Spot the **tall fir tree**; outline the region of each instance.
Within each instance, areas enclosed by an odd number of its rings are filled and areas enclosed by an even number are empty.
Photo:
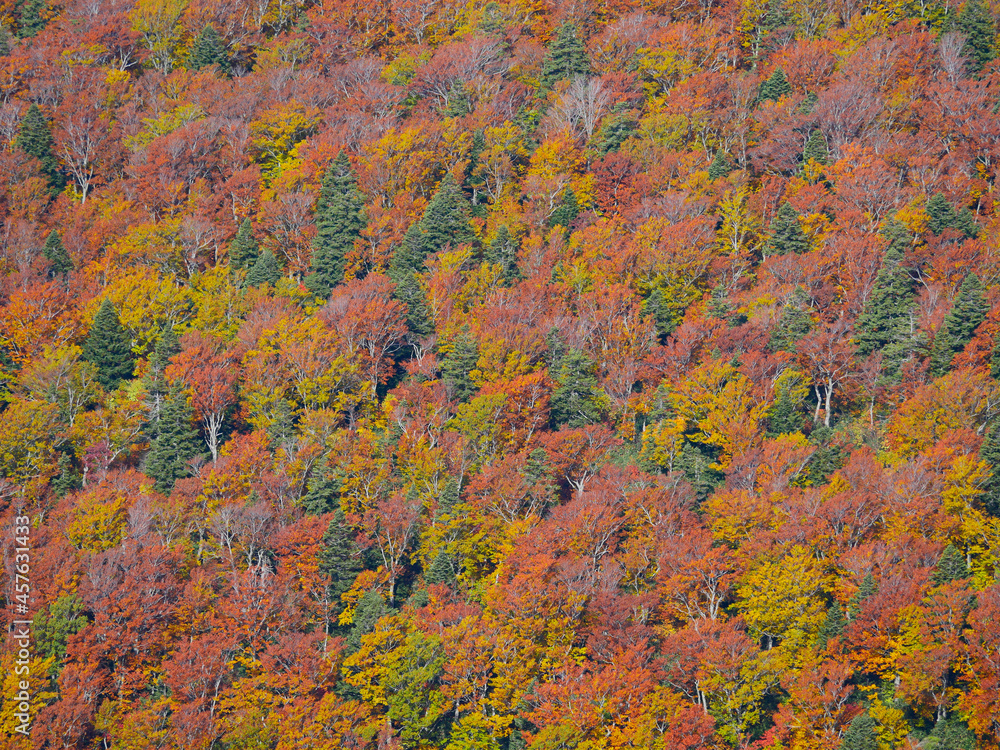
[[[506,225],[501,225],[486,249],[484,255],[484,260],[491,265],[497,265],[501,266],[502,280],[507,285],[511,285],[521,278],[521,273],[517,263],[517,241],[512,237]]]
[[[65,277],[69,272],[73,270],[74,265],[65,247],[59,234],[56,230],[52,230],[46,240],[43,250],[43,254],[48,262],[48,274],[51,279],[59,276]]]
[[[811,133],[805,145],[802,156],[803,162],[814,161],[822,165],[827,165],[829,158],[829,152],[825,138],[822,132],[818,129],[814,129]]]
[[[476,392],[477,388],[470,378],[470,373],[477,365],[479,358],[479,350],[478,343],[466,328],[454,339],[450,350],[445,356],[441,365],[441,369],[444,380],[449,384],[460,401],[466,401]]]
[[[970,69],[977,73],[993,60],[995,55],[996,28],[990,8],[983,0],[966,0],[964,5],[956,20],[956,28],[966,37],[963,52],[969,60]]]
[[[658,339],[665,344],[670,333],[675,330],[680,320],[680,311],[671,305],[665,291],[659,286],[655,286],[649,292],[642,304],[642,313],[652,317],[656,328]]]
[[[889,246],[867,302],[855,325],[855,340],[860,355],[865,356],[879,350],[885,352],[884,370],[891,375],[897,374],[902,362],[911,355],[916,345],[912,329],[911,313],[914,303],[913,282],[907,269],[902,265],[903,257],[899,237],[891,235]]]
[[[34,37],[47,25],[46,13],[48,9],[48,0],[22,0],[20,4],[19,23],[19,31],[18,36],[23,39]]]
[[[860,613],[862,603],[867,599],[875,595],[878,591],[878,586],[871,572],[868,572],[863,578],[858,590],[852,597],[848,604],[848,612],[850,620],[856,619]]]
[[[947,228],[953,228],[956,218],[954,208],[950,202],[940,193],[935,193],[927,202],[925,210],[928,218],[928,228],[933,234],[938,235]]]
[[[65,186],[65,179],[59,169],[58,162],[53,152],[53,140],[49,122],[37,104],[32,103],[28,108],[20,124],[19,132],[15,140],[15,146],[26,154],[39,160],[41,172],[45,175],[49,186],[49,193],[53,197],[59,194]]]
[[[122,326],[114,306],[109,299],[105,298],[95,317],[82,348],[82,358],[94,365],[97,370],[97,379],[105,389],[112,390],[118,387],[122,381],[130,379],[134,373],[134,357],[131,347],[131,339]]]
[[[550,227],[561,226],[567,230],[567,236],[574,220],[579,216],[579,203],[575,193],[571,188],[567,187],[564,191],[561,201],[549,218],[548,223]]]
[[[766,246],[768,254],[775,255],[782,255],[791,253],[802,254],[810,251],[811,247],[808,239],[802,229],[798,214],[788,201],[784,201],[770,224],[769,238]]]
[[[842,607],[839,602],[835,600],[828,609],[823,623],[820,628],[817,638],[817,648],[824,651],[831,639],[841,636],[847,624]]]
[[[876,731],[878,726],[869,714],[865,712],[855,717],[842,736],[840,750],[879,750],[880,745]]]
[[[280,265],[276,258],[270,249],[265,248],[248,272],[246,278],[247,285],[253,287],[257,287],[267,284],[274,285],[282,278],[282,270]]]
[[[791,94],[792,88],[783,70],[780,67],[775,69],[770,78],[762,83],[759,92],[759,99],[761,102],[768,101],[779,101],[783,96],[787,96]]]
[[[931,576],[932,582],[937,585],[941,585],[968,578],[969,572],[965,558],[953,544],[949,543],[943,551]]]
[[[991,474],[983,486],[983,493],[981,497],[984,509],[994,518],[1000,518],[1000,421],[995,421],[987,433],[980,450],[980,459],[986,462]]]
[[[324,175],[315,211],[317,234],[314,241],[310,273],[305,280],[306,287],[316,295],[325,298],[329,296],[333,287],[343,281],[347,257],[367,223],[364,210],[364,195],[358,190],[356,178],[346,153],[342,150],[329,165]]]
[[[813,319],[809,312],[809,297],[801,286],[796,288],[782,309],[776,325],[769,338],[768,347],[771,351],[794,351],[796,344],[812,330],[815,324]]]
[[[540,82],[543,91],[548,91],[560,80],[571,79],[576,76],[588,74],[590,69],[589,60],[582,40],[579,36],[577,28],[573,23],[564,23],[558,28],[555,39],[551,42],[543,61]]]
[[[211,24],[207,24],[196,37],[187,59],[186,67],[190,70],[199,70],[216,64],[222,73],[228,75],[230,71],[230,61],[225,40]]]
[[[149,410],[148,434],[152,439],[158,432],[160,419],[164,402],[169,391],[169,385],[166,379],[165,371],[172,357],[180,352],[180,345],[172,324],[167,323],[161,331],[149,360],[149,364],[146,375],[146,387]]]
[[[601,418],[600,395],[593,361],[583,351],[572,349],[561,359],[556,385],[551,398],[551,419],[557,427],[565,426],[575,428],[599,422]]]
[[[334,513],[322,540],[322,546],[318,555],[320,572],[329,577],[331,599],[339,604],[342,595],[352,586],[357,576],[363,568],[362,551],[356,542],[342,510],[338,508]]]
[[[169,494],[177,480],[190,475],[190,461],[199,455],[200,442],[197,431],[193,425],[194,417],[187,393],[178,379],[171,386],[162,409],[157,436],[152,442],[145,461],[145,473],[154,480],[157,491],[165,494]]]
[[[717,150],[708,170],[709,180],[714,181],[729,174],[732,170],[731,166],[724,150],[720,148]]]
[[[253,267],[260,255],[259,245],[254,235],[251,222],[248,217],[240,225],[229,249],[229,259],[231,270],[248,270]]]
[[[944,375],[955,356],[971,341],[978,326],[984,322],[989,312],[989,305],[980,282],[976,274],[969,274],[963,281],[951,311],[946,315],[943,322],[935,336],[931,357],[931,373],[936,376]]]

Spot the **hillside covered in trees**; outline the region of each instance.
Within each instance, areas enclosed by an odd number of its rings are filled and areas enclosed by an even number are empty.
[[[1000,745],[1000,353],[1000,69],[995,5],[988,1],[678,0],[399,0],[2,0],[0,7],[0,502],[4,625],[16,620],[18,547],[30,543],[30,738],[18,733],[14,642],[1,645],[0,745],[17,750],[628,750],[996,750]]]

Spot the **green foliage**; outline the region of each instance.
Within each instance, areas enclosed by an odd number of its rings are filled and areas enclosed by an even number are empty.
[[[724,150],[718,149],[709,167],[708,172],[709,179],[713,181],[726,176],[733,170]]]
[[[107,390],[114,390],[125,380],[130,379],[134,373],[134,357],[131,347],[131,339],[121,325],[117,312],[110,300],[106,298],[99,309],[82,348],[82,358],[96,367],[98,382]]]
[[[679,316],[676,309],[670,304],[664,290],[658,286],[653,286],[642,305],[642,311],[644,315],[651,316],[655,324],[660,343],[665,343],[669,334],[673,332],[679,323]]]
[[[429,585],[434,584],[442,584],[450,586],[454,585],[456,578],[456,562],[454,556],[443,550],[435,556],[425,575],[425,580]]]
[[[829,152],[825,138],[822,132],[818,129],[814,129],[811,133],[804,148],[802,156],[803,162],[814,161],[825,166],[829,160]],[[815,93],[810,95],[815,98]]]
[[[940,585],[968,578],[969,572],[965,558],[953,544],[949,543],[944,549],[930,578],[936,585]]]
[[[623,111],[604,118],[600,129],[595,136],[594,143],[596,149],[602,156],[614,151],[618,151],[621,147],[636,131],[638,124],[635,114],[631,111]]]
[[[504,284],[512,285],[523,277],[517,264],[517,252],[518,248],[516,240],[512,238],[506,225],[501,225],[497,231],[493,239],[486,249],[483,260],[492,265],[501,265],[503,277]]]
[[[230,61],[225,41],[212,25],[208,24],[202,30],[196,38],[187,59],[187,68],[191,70],[199,70],[216,64],[222,73],[228,75],[230,71]]]
[[[877,593],[878,587],[873,575],[869,572],[864,576],[858,590],[850,600],[848,606],[848,612],[850,620],[854,620],[860,613],[862,603],[867,599]]]
[[[898,372],[899,367],[913,349],[913,325],[910,314],[914,303],[913,282],[908,271],[902,264],[903,256],[897,242],[893,241],[886,253],[868,300],[855,325],[855,337],[859,355],[864,356],[879,350],[885,351],[885,370],[891,374]]]
[[[777,381],[775,385],[775,399],[771,408],[768,412],[768,421],[771,433],[779,435],[800,432],[804,426],[806,416],[803,409],[804,397],[808,390],[803,382],[800,374],[793,371],[786,371]]]
[[[52,197],[57,196],[65,186],[65,179],[59,168],[58,162],[53,152],[53,140],[49,122],[37,104],[30,104],[22,120],[18,135],[15,140],[15,146],[26,154],[39,159],[40,169],[47,179],[49,186],[49,192]]]
[[[926,211],[928,219],[928,228],[933,234],[938,235],[945,229],[953,226],[955,221],[955,213],[952,204],[940,193],[935,193],[927,202],[926,207]]]
[[[974,274],[969,274],[963,281],[951,311],[947,314],[935,337],[931,357],[931,371],[936,377],[944,374],[954,358],[972,339],[976,330],[985,320],[989,312],[989,305],[978,277]]]
[[[355,241],[366,226],[363,194],[358,190],[356,178],[347,155],[342,150],[328,167],[324,175],[316,207],[317,234],[314,241],[310,275],[305,278],[305,285],[310,291],[323,299],[328,298],[333,287],[343,281],[347,256],[353,249]]]
[[[477,388],[472,382],[469,376],[470,372],[475,369],[479,359],[479,349],[477,340],[469,333],[468,329],[464,329],[453,341],[451,350],[445,356],[441,364],[441,370],[444,380],[452,389],[455,395],[460,401],[465,402],[476,392]]]
[[[368,591],[359,600],[354,613],[351,630],[347,638],[347,650],[352,653],[357,651],[360,646],[362,636],[371,632],[380,618],[388,612],[388,608],[384,599],[377,591]]]
[[[966,38],[963,52],[969,60],[970,69],[974,72],[979,72],[995,58],[996,27],[989,6],[982,0],[966,0],[964,5],[956,20],[956,27]]]
[[[829,641],[842,635],[847,623],[843,610],[839,602],[834,601],[827,610],[826,616],[817,636],[817,647],[820,651],[826,649]]]
[[[200,454],[200,444],[197,431],[193,425],[193,412],[186,392],[179,381],[175,381],[171,386],[162,408],[157,435],[151,444],[145,463],[145,474],[154,479],[157,491],[165,494],[169,494],[177,480],[191,475],[189,462]]]
[[[776,68],[768,80],[764,81],[761,85],[758,98],[760,102],[771,101],[779,101],[783,96],[787,96],[791,94],[792,88],[785,75],[784,71],[780,68]]]
[[[809,241],[801,227],[798,214],[789,202],[785,201],[781,206],[770,224],[769,237],[766,247],[766,252],[771,255],[781,255],[791,253],[802,254],[810,251],[811,247]]]
[[[854,718],[842,737],[840,750],[879,750],[879,744],[876,732],[877,724],[866,712]]]
[[[989,465],[991,473],[983,488],[982,502],[985,510],[994,517],[1000,517],[1000,422],[995,422],[988,431],[980,450],[980,458]]]
[[[560,202],[549,218],[548,223],[550,227],[561,226],[567,229],[567,234],[573,222],[579,214],[579,204],[576,196],[574,192],[571,188],[567,187],[564,191]]]
[[[937,721],[932,731],[925,740],[920,744],[924,750],[974,750],[976,746],[976,738],[966,722],[953,713],[946,718]]]
[[[242,270],[252,268],[260,256],[259,245],[254,235],[249,217],[242,222],[230,246],[229,253],[230,267],[234,270]]]
[[[70,492],[80,488],[81,484],[81,475],[75,468],[71,456],[67,453],[60,453],[58,461],[58,468],[59,472],[56,477],[52,480],[51,486],[53,491],[57,497],[64,497]]]
[[[768,346],[772,351],[784,351],[793,352],[798,342],[814,328],[814,321],[808,310],[808,298],[802,287],[797,287],[782,309],[777,324],[771,333]]]
[[[317,516],[332,512],[340,508],[340,492],[341,488],[339,478],[333,474],[321,471],[310,478],[307,484],[307,490],[301,501],[303,511],[307,514]]]
[[[48,0],[22,0],[20,4],[19,25],[19,38],[24,39],[35,37],[46,26],[47,20],[44,16],[48,10]]]
[[[338,604],[342,594],[349,590],[363,567],[361,550],[356,542],[342,510],[338,509],[333,516],[322,540],[322,547],[318,555],[320,571],[330,579],[329,587],[331,599]],[[355,625],[359,621],[356,614]]]
[[[578,35],[576,26],[571,23],[564,23],[558,28],[555,38],[550,44],[543,62],[540,83],[543,91],[550,90],[558,81],[572,78],[579,75],[585,75],[589,73],[590,65],[583,42]]]
[[[246,283],[252,287],[258,287],[267,284],[274,286],[282,276],[282,270],[280,265],[276,258],[269,248],[265,248],[247,274]]]
[[[74,269],[74,265],[64,245],[58,232],[54,229],[47,237],[43,250],[43,254],[49,265],[48,274],[51,279],[60,276],[65,277],[68,273]]]
[[[40,658],[55,657],[55,662],[51,675],[56,678],[61,670],[61,663],[66,654],[69,636],[78,633],[89,623],[83,613],[82,603],[78,595],[68,594],[59,597],[49,605],[34,614],[32,632],[35,652]]]
[[[600,394],[595,373],[596,367],[592,360],[580,350],[572,349],[562,358],[556,379],[557,385],[553,392],[551,400],[551,416],[553,424],[558,427],[576,428],[599,422],[601,418],[599,399]]]

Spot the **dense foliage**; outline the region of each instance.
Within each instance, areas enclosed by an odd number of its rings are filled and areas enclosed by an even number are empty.
[[[14,516],[32,518],[32,737],[15,737],[14,643],[0,645],[4,748],[582,750],[732,748],[794,750],[995,749],[1000,743],[1000,217],[994,189],[1000,166],[1000,74],[995,7],[985,0],[858,3],[811,0],[458,2],[453,0],[4,0],[0,17],[0,476],[5,626],[14,618]]]

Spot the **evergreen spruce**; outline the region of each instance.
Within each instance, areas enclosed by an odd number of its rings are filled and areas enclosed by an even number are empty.
[[[825,650],[830,640],[840,636],[843,632],[847,624],[842,606],[835,600],[828,609],[823,623],[817,637],[817,648],[820,650]]]
[[[259,245],[253,233],[250,218],[242,222],[230,246],[229,253],[229,259],[231,270],[247,270],[253,267],[260,255]]]
[[[796,486],[819,486],[826,483],[831,475],[845,465],[847,456],[843,448],[835,440],[835,434],[832,428],[821,425],[813,429],[809,436],[809,442],[816,447],[804,470],[795,482]]]
[[[938,720],[930,734],[920,745],[928,750],[976,750],[976,738],[966,722],[954,713],[946,718]]]
[[[848,608],[848,612],[850,620],[855,620],[860,613],[862,602],[874,595],[879,590],[872,574],[869,572],[863,578],[858,590],[849,602]]]
[[[53,153],[53,142],[50,126],[48,121],[37,104],[31,104],[21,122],[18,135],[15,140],[15,146],[26,154],[39,159],[41,171],[46,177],[49,185],[49,193],[53,197],[59,194],[65,186],[65,180],[59,169],[58,163]]]
[[[982,503],[987,513],[994,517],[1000,517],[1000,421],[996,421],[988,431],[980,450],[980,458],[987,463],[991,472],[991,476],[983,486]]]
[[[57,677],[61,671],[63,660],[66,654],[69,637],[79,632],[88,624],[80,598],[74,594],[64,594],[36,613],[33,618],[32,627],[33,642],[35,654],[42,658],[54,657],[54,662],[50,670],[50,677]]]
[[[802,287],[796,287],[789,300],[782,309],[776,326],[770,336],[768,347],[773,351],[794,351],[797,343],[813,329],[814,321],[808,310],[808,297]]]
[[[969,573],[965,557],[950,543],[944,549],[932,575],[931,579],[936,586],[968,578]]]
[[[475,393],[477,389],[470,379],[469,374],[477,365],[479,358],[478,342],[470,334],[468,329],[464,329],[453,341],[451,351],[444,357],[441,367],[443,378],[452,388],[457,398],[461,401],[466,401]]]
[[[419,250],[426,256],[437,252],[448,246],[454,247],[460,244],[469,244],[476,240],[470,224],[470,209],[468,200],[453,175],[449,172],[445,176],[425,210],[419,223]]]
[[[154,480],[157,491],[168,495],[178,479],[189,476],[190,472],[189,462],[200,454],[198,434],[193,425],[193,411],[189,403],[187,394],[178,380],[170,388],[162,409],[157,436],[152,442],[146,458],[145,473]]]
[[[36,36],[45,26],[47,22],[44,15],[48,8],[48,4],[46,0],[24,0],[20,4],[19,29],[18,36],[23,39]]]
[[[876,732],[876,723],[866,712],[855,717],[843,735],[839,750],[879,750],[879,744]]]
[[[778,101],[784,96],[790,95],[792,91],[791,86],[781,68],[776,68],[769,79],[761,84],[759,95],[759,102],[772,101]]]
[[[543,62],[540,83],[543,91],[550,90],[558,81],[572,78],[579,75],[585,75],[589,73],[589,62],[583,42],[578,35],[576,26],[570,23],[564,23],[557,31],[555,39],[551,42]]]
[[[186,67],[190,70],[199,70],[216,64],[222,73],[228,75],[230,71],[230,64],[227,47],[224,40],[211,24],[205,26],[196,38],[188,57]]]
[[[931,373],[936,376],[944,375],[953,359],[972,339],[977,328],[986,318],[990,309],[981,284],[976,274],[969,274],[964,280],[951,310],[946,316],[935,336],[931,359]]]
[[[599,390],[595,373],[595,366],[588,356],[581,351],[572,349],[562,358],[555,388],[551,400],[551,419],[557,427],[565,426],[575,428],[600,422]]]
[[[0,57],[9,55],[10,51],[10,41],[11,35],[6,25],[0,23]]]
[[[333,287],[343,281],[347,256],[353,249],[354,243],[366,225],[363,194],[358,190],[356,178],[346,153],[341,151],[328,167],[324,175],[315,211],[317,230],[311,264],[311,273],[305,278],[305,286],[319,297],[328,298]]]
[[[718,149],[708,170],[709,179],[713,181],[726,176],[733,170],[723,149]]]
[[[820,130],[814,129],[811,133],[804,148],[802,156],[803,162],[814,161],[822,165],[828,164],[829,153],[825,137]]]
[[[928,220],[928,228],[934,235],[940,235],[945,229],[954,227],[956,219],[954,208],[950,202],[940,193],[936,193],[927,201],[926,208],[926,212]]]
[[[781,255],[791,253],[802,254],[807,252],[811,249],[809,241],[802,229],[798,214],[789,202],[785,201],[781,206],[770,224],[770,236],[766,246],[769,255]]]
[[[280,265],[270,249],[265,249],[260,255],[247,274],[246,282],[249,286],[257,287],[267,284],[274,285],[282,278],[282,271]]]
[[[501,225],[484,253],[484,260],[491,265],[500,265],[502,270],[502,277],[505,284],[511,285],[521,278],[521,273],[517,263],[517,243],[511,236],[506,225]]]
[[[595,140],[595,148],[602,156],[614,151],[618,151],[625,142],[636,132],[638,121],[632,112],[622,112],[605,118]]]
[[[105,298],[94,320],[82,349],[82,358],[94,365],[97,370],[97,380],[107,390],[114,390],[123,381],[131,378],[134,373],[134,358],[131,348],[131,339],[122,327],[117,313],[111,301]]]
[[[953,226],[955,229],[963,233],[966,237],[973,238],[977,237],[979,233],[979,229],[972,211],[966,206],[955,212],[955,220]]]
[[[455,584],[456,578],[455,561],[454,556],[443,550],[442,549],[434,558],[425,575],[425,581],[428,585],[437,584],[441,584],[452,586]]]
[[[550,217],[548,222],[550,227],[561,226],[565,228],[568,232],[579,213],[579,203],[573,190],[568,187],[565,189],[560,203]]]
[[[302,498],[301,504],[304,512],[308,515],[318,516],[335,511],[340,507],[340,481],[335,475],[321,472],[308,480],[306,493]]]
[[[425,337],[434,332],[434,323],[424,290],[421,286],[415,272],[409,269],[397,270],[390,268],[390,276],[396,285],[393,295],[396,299],[406,305],[407,311],[407,325],[409,330],[418,337]]]
[[[162,330],[155,345],[153,353],[150,357],[146,380],[147,397],[150,408],[149,421],[149,435],[154,438],[157,433],[163,405],[169,391],[169,387],[165,375],[165,370],[173,356],[180,352],[180,347],[178,339],[171,324],[167,323]]]
[[[51,485],[53,491],[57,497],[61,498],[66,496],[70,492],[80,488],[81,484],[81,475],[75,470],[71,456],[67,453],[60,453],[57,465],[59,470],[58,475],[52,480]]]
[[[380,618],[388,612],[385,600],[377,591],[368,591],[359,600],[353,616],[352,627],[347,639],[347,653],[355,653],[360,647],[360,640],[362,636],[374,630],[375,625]]]
[[[911,309],[913,305],[913,283],[908,271],[902,266],[903,256],[897,237],[890,237],[890,244],[866,305],[855,324],[855,339],[860,357],[866,356],[879,349],[885,352],[886,358],[884,368],[891,374],[897,373],[901,364],[911,353],[914,346],[911,324]]]
[[[322,539],[322,546],[318,556],[320,572],[330,578],[330,597],[335,602],[339,602],[342,594],[350,588],[363,568],[362,559],[362,551],[356,542],[342,510],[337,508]]]
[[[796,433],[801,431],[804,425],[806,417],[803,408],[803,393],[807,391],[801,374],[793,370],[786,370],[777,380],[775,386],[775,399],[771,408],[768,412],[768,423],[772,434],[779,435]]]
[[[658,337],[661,343],[666,343],[667,338],[676,328],[679,322],[679,312],[670,305],[666,294],[662,288],[657,286],[652,288],[642,304],[642,314],[652,317],[656,327]]]
[[[48,274],[51,279],[60,276],[65,277],[69,272],[73,270],[74,265],[57,231],[52,229],[46,240],[43,250],[43,254],[49,265]]]
[[[956,21],[956,27],[966,38],[963,52],[969,60],[970,69],[977,73],[995,58],[994,46],[996,35],[996,30],[990,9],[984,0],[966,0],[964,5]]]
[[[818,95],[813,91],[808,91],[803,101],[798,108],[798,112],[802,114],[809,114],[813,112],[818,102]],[[825,140],[823,143],[824,152],[825,154]],[[812,140],[812,134],[809,139]]]

